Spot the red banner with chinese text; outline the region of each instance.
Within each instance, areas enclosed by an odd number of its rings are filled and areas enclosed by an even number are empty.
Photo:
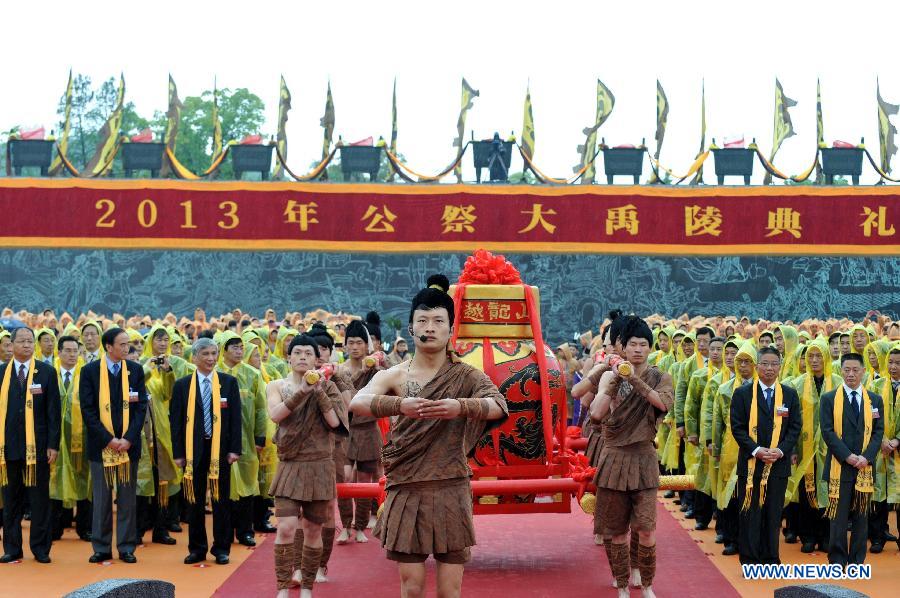
[[[0,178],[0,245],[7,247],[121,248],[407,252],[471,251],[480,247],[496,251],[538,253],[701,254],[712,255],[793,254],[900,255],[900,187],[815,187],[807,186],[739,187],[576,186],[564,187],[451,185],[397,185],[249,182],[194,182],[163,180],[82,180]]]

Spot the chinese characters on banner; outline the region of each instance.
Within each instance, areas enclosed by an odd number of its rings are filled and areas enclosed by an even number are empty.
[[[841,254],[900,255],[900,191],[890,187],[702,187],[637,187],[445,186],[305,184],[285,183],[146,181],[89,181],[58,179],[6,179],[0,182],[0,209],[5,216],[0,241],[6,247],[54,247],[311,250],[392,252],[496,250],[531,252],[670,254]]]

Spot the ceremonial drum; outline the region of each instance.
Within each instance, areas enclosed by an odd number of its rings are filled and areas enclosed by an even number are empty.
[[[510,417],[500,426],[480,440],[471,459],[473,469],[482,469],[485,475],[504,478],[548,477],[551,472],[547,470],[542,477],[540,467],[549,465],[566,417],[566,395],[563,374],[554,354],[541,340],[539,350],[534,337],[540,333],[538,288],[522,284],[504,285],[461,284],[452,286],[449,293],[455,297],[457,331],[456,352],[463,361],[485,372],[506,398]],[[542,391],[541,364],[547,370],[546,382]],[[544,351],[540,360],[536,350]]]

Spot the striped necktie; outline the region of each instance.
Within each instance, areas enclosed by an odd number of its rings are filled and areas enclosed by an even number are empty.
[[[64,387],[67,391],[68,390],[71,382],[71,373],[67,371],[65,374],[64,383]]]
[[[212,398],[211,387],[209,378],[204,378],[202,386],[202,399],[204,415],[204,429],[206,437],[211,437],[212,433],[212,415],[211,404]]]

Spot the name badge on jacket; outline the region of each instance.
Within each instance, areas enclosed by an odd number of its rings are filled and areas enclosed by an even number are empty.
[[[138,393],[134,391],[130,391],[128,397],[129,404],[130,403],[136,403],[139,401],[139,397]]]
[[[876,407],[872,407],[872,419],[876,419],[880,418],[880,413],[878,408]]]
[[[776,414],[780,417],[788,417],[789,413],[789,409],[785,406],[782,405],[776,409]]]
[[[220,408],[224,409],[229,407],[228,406],[228,398],[226,397],[220,397]]]
[[[29,392],[33,395],[40,395],[44,392],[40,384],[31,384],[29,387]]]

